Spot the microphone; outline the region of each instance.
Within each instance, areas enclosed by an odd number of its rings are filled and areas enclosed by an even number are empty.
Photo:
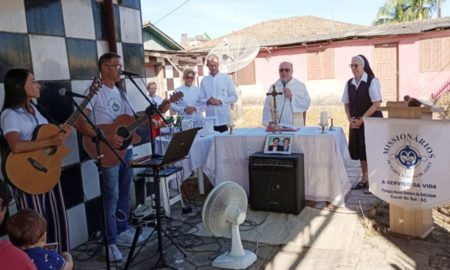
[[[129,72],[124,70],[120,70],[120,74],[122,75],[129,76],[140,77],[140,75],[135,73]]]
[[[75,93],[68,90],[64,88],[60,88],[62,89],[59,89],[59,95],[68,97],[72,97],[87,98],[87,96]]]

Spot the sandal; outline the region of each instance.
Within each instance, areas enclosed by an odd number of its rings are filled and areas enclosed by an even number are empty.
[[[354,190],[365,189],[369,187],[369,186],[368,182],[364,183],[360,181],[361,182],[358,182],[354,187],[353,185],[352,190]]]

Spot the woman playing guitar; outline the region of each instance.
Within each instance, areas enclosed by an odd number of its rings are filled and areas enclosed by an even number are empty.
[[[6,140],[6,146],[7,150],[13,153],[17,153],[28,152],[55,146],[63,145],[66,140],[71,134],[72,130],[70,126],[66,124],[60,125],[61,132],[51,137],[39,140],[32,140],[34,131],[39,125],[48,124],[48,120],[39,112],[37,105],[33,104],[31,98],[39,98],[40,94],[40,86],[30,71],[25,69],[12,69],[7,72],[4,82],[5,97],[4,106],[0,118],[0,122],[2,134]],[[46,219],[48,224],[47,239],[51,242],[59,242],[60,252],[69,251],[69,238],[66,211],[60,185],[56,184],[54,188],[46,193],[35,195],[31,195],[24,192],[13,186],[13,193],[19,210],[21,209],[30,208],[43,215]],[[2,151],[2,160],[4,161],[6,152]],[[7,177],[6,173],[3,174]]]

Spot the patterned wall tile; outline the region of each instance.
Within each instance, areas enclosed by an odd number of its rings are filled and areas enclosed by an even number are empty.
[[[104,25],[104,18],[102,10],[102,5],[104,4],[96,0],[92,0],[92,7],[94,19],[95,31],[96,39],[99,40],[106,40],[106,31]],[[121,41],[120,19],[119,8],[117,5],[113,5],[114,18],[116,41]]]
[[[64,167],[61,173],[61,178],[60,182],[64,196],[64,201],[67,209],[68,209],[83,202],[84,200],[84,195],[81,177],[81,169],[79,164],[71,166]]]
[[[197,75],[200,76],[204,76],[203,67],[202,65],[198,65],[197,68]]]
[[[123,59],[124,69],[131,72],[135,73],[140,74],[141,77],[144,77],[145,73],[144,52],[144,50],[142,44],[122,43],[123,55]]]
[[[174,78],[174,71],[172,66],[170,63],[164,66],[164,74],[165,78]]]
[[[97,43],[97,47],[98,57],[99,57],[105,53],[110,52],[109,47],[107,42],[105,41],[98,40]],[[122,47],[122,44],[118,42],[117,44],[116,42],[117,50],[117,54],[121,56],[123,58]],[[122,63],[123,61],[123,59],[122,58]]]
[[[24,5],[23,1],[2,1],[1,6],[2,11],[0,18],[0,31],[14,32],[19,33],[27,33],[27,29],[25,12]]]
[[[86,214],[85,205],[83,204],[79,204],[67,210],[67,215],[69,227],[70,244],[72,248],[74,248],[80,245],[85,242],[89,239],[88,234]]]
[[[60,37],[43,36],[35,35],[30,35],[30,43],[34,74],[37,80],[66,80],[70,78],[66,45],[65,39]]]
[[[121,4],[123,6],[134,8],[140,10],[140,0],[118,0],[119,4]]]
[[[74,128],[71,135],[66,141],[64,145],[70,149],[69,155],[65,156],[61,163],[62,168],[63,167],[69,165],[74,164],[79,162],[79,153],[77,137],[77,133],[75,129]]]
[[[71,0],[62,0],[62,7],[64,18],[64,22],[66,34],[66,37],[82,38],[87,39],[95,39],[95,31],[93,13],[91,0],[79,0],[75,1]],[[78,12],[74,12],[75,9]]]
[[[59,94],[59,90],[63,88],[70,90],[70,81],[40,81],[41,87],[41,93],[38,102],[50,115],[58,123],[62,123],[66,121],[68,117],[73,113],[73,107],[70,98],[61,96]]]
[[[71,83],[71,88],[73,92],[80,94],[86,94],[93,81],[94,80],[72,80]],[[92,77],[96,77],[99,78],[99,76],[98,71],[97,73],[92,75]],[[76,100],[79,105],[82,100],[83,102],[83,99],[82,99],[78,98],[80,99],[76,99]]]
[[[139,10],[123,7],[119,7],[120,13],[120,23],[121,27],[124,31],[121,34],[122,38],[122,42],[133,43],[137,43],[142,44],[142,25],[141,18]]]
[[[168,79],[166,79],[167,83],[167,90],[174,90],[175,88],[174,79],[172,78]]]
[[[27,34],[12,33],[0,32],[0,82],[3,83],[7,71],[12,68],[24,68],[32,70],[31,57],[30,48]]]
[[[70,74],[72,79],[90,79],[98,74],[97,61],[97,45],[95,40],[89,40],[68,38],[66,39],[67,45],[67,49],[69,62],[69,66]]]
[[[131,104],[133,107],[135,111],[143,111],[150,105],[133,83],[128,79],[125,80],[127,94]],[[145,95],[147,92],[145,82],[139,79],[135,79],[135,81],[139,87],[144,93]]]
[[[90,158],[85,151],[83,147],[82,138],[83,140],[83,135],[81,133],[77,133],[78,141],[78,145],[80,160],[80,162],[84,162],[90,160]]]
[[[96,232],[99,231],[104,231],[103,220],[103,213],[102,202],[100,197],[96,198],[85,202],[86,216],[87,220],[87,224],[88,234],[91,235]]]
[[[58,36],[64,36],[65,33],[64,26],[62,8],[60,0],[25,0],[25,6],[27,22],[28,29],[29,33],[38,34],[42,34]]]
[[[82,163],[81,167],[83,188],[86,200],[90,200],[96,197],[100,196],[100,185],[98,171],[96,164],[91,160]]]

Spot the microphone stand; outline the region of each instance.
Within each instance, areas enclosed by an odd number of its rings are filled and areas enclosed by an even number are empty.
[[[107,233],[107,224],[104,204],[103,199],[104,198],[102,190],[103,185],[104,181],[102,170],[101,156],[100,149],[100,141],[104,142],[112,151],[117,157],[121,163],[125,163],[122,157],[118,154],[116,150],[109,142],[104,135],[101,129],[97,128],[96,126],[89,118],[81,109],[79,105],[71,98],[72,103],[75,107],[94,130],[96,134],[95,143],[96,143],[97,159],[97,167],[99,176],[100,184],[100,197],[102,204],[102,214],[103,228],[104,244],[106,257],[107,269],[110,270],[110,262],[109,257],[110,259],[109,248],[109,241]]]
[[[138,85],[135,81],[131,75],[132,74],[126,73],[128,74],[124,74],[134,85],[150,105],[146,109],[146,113],[149,117],[149,119],[151,127],[153,127],[153,124],[151,120],[151,116],[156,113],[157,114],[159,115],[166,125],[168,125],[168,123],[165,119],[161,113],[158,108],[158,106],[155,102],[150,100],[149,98]],[[155,156],[154,152],[155,148],[155,143],[151,133],[152,133],[152,130],[150,130],[150,138],[152,158],[153,157]],[[151,110],[151,115],[149,114],[148,110]]]

